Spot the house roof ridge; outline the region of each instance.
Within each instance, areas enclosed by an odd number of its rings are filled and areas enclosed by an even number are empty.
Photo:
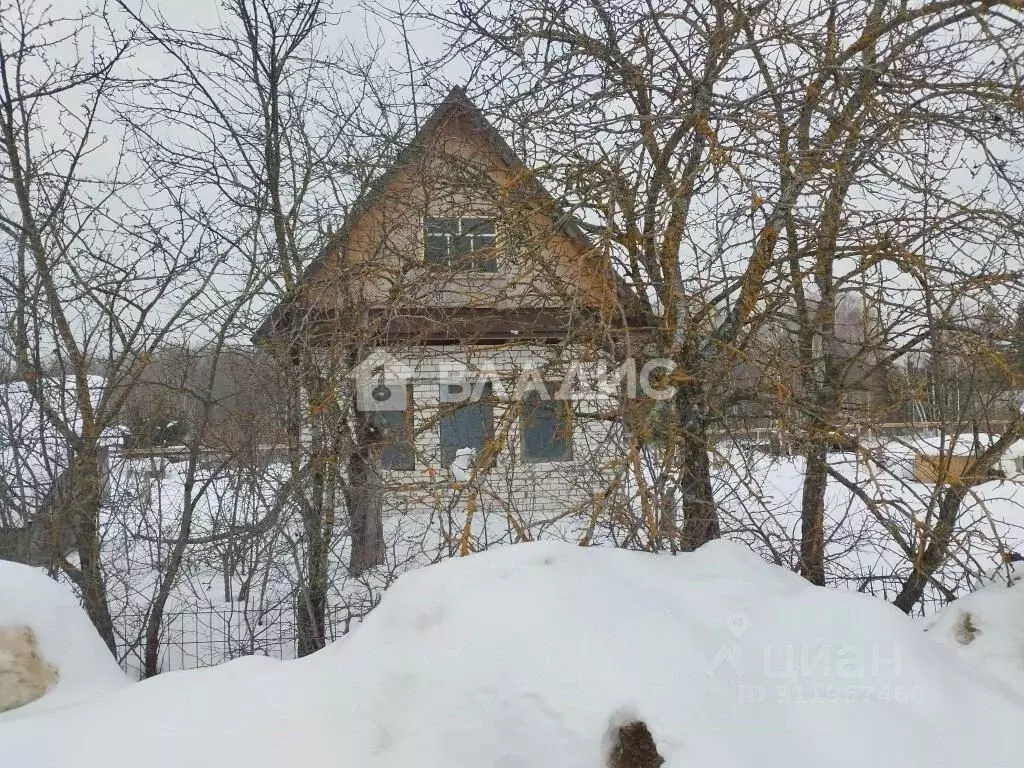
[[[301,288],[323,267],[330,255],[342,247],[352,228],[375,204],[394,177],[443,119],[461,110],[476,128],[485,134],[500,159],[512,170],[527,170],[529,182],[538,194],[556,205],[552,219],[560,231],[585,250],[592,250],[593,244],[572,216],[558,207],[554,197],[507,142],[468,95],[465,86],[453,85],[446,95],[423,121],[414,134],[396,155],[389,167],[372,182],[353,204],[340,229],[330,237],[317,256],[301,273],[291,294],[282,298],[268,314],[253,337],[253,342],[270,335],[289,307],[301,294]]]

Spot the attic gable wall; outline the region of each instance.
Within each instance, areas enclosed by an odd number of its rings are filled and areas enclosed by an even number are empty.
[[[329,255],[313,281],[310,294],[319,309],[342,311],[348,306],[520,309],[525,308],[562,308],[583,304],[595,306],[610,302],[610,281],[595,266],[595,258],[554,226],[550,204],[523,171],[511,170],[494,145],[488,131],[480,130],[469,115],[457,110],[437,123],[435,130],[393,175],[373,205],[350,225],[345,243]],[[424,267],[423,216],[495,218],[497,223],[497,275]]]

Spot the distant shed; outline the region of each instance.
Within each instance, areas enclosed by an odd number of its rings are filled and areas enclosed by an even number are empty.
[[[951,435],[940,438],[928,438],[915,440],[911,446],[913,453],[913,478],[919,482],[932,484],[937,483],[980,482],[998,477],[1013,477],[1024,473],[1024,439],[1010,445],[999,461],[983,475],[968,475],[979,455],[997,440],[1000,436],[981,433],[977,435],[969,434]]]
[[[974,455],[968,456],[947,455],[936,454],[932,455],[919,453],[914,458],[914,479],[919,482],[932,484],[939,483],[979,482],[983,481],[984,477],[966,475],[976,458]]]

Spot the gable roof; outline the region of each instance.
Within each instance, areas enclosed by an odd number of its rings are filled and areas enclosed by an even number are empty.
[[[355,203],[340,229],[329,239],[316,258],[303,271],[292,294],[283,298],[269,313],[254,335],[253,340],[257,342],[272,335],[286,317],[288,308],[301,296],[302,287],[324,268],[331,256],[344,247],[357,223],[384,197],[385,191],[401,170],[410,163],[427,142],[428,138],[445,122],[457,116],[467,119],[474,131],[479,133],[501,161],[512,172],[526,171],[524,178],[539,199],[551,205],[556,231],[565,236],[584,251],[592,251],[593,244],[573,217],[559,207],[555,199],[470,99],[462,87],[456,85],[435,108],[415,134],[399,153],[391,166],[372,183],[368,189]],[[628,293],[624,292],[622,278],[613,271],[617,295],[629,304]]]

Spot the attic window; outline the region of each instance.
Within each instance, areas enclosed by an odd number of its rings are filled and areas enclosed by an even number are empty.
[[[425,259],[428,263],[445,266],[454,269],[495,273],[497,269],[496,255],[494,250],[495,238],[495,223],[493,219],[475,218],[425,218],[424,223],[425,247]]]

